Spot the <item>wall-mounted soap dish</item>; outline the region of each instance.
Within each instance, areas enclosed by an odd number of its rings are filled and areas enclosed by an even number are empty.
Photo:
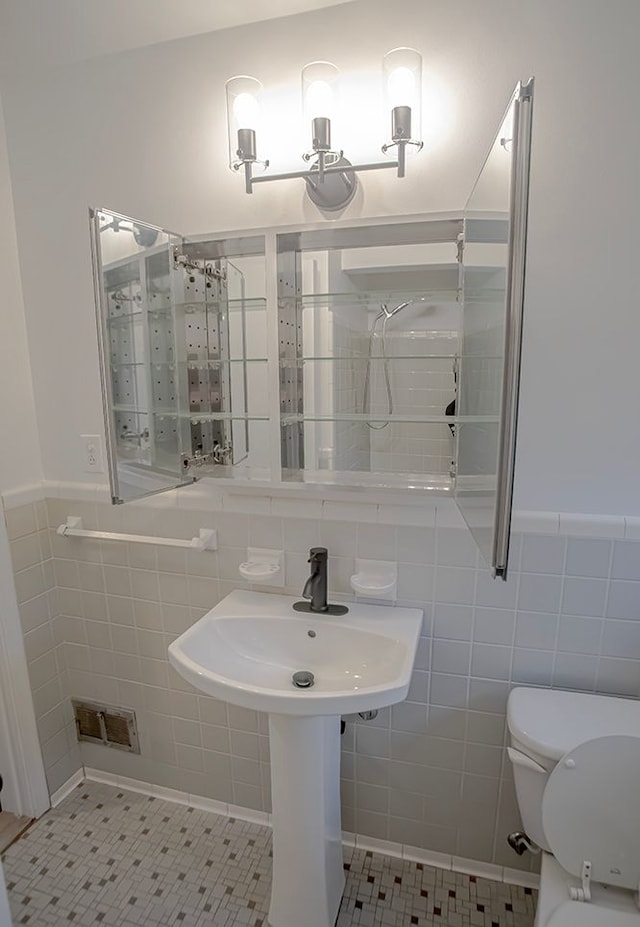
[[[239,572],[242,578],[251,583],[256,584],[283,587],[285,583],[284,578],[284,552],[280,550],[253,548],[248,548],[247,555],[247,560],[239,565]]]
[[[397,585],[397,563],[392,562],[356,559],[356,572],[350,579],[351,586],[357,595],[377,599],[392,600],[396,599]]]

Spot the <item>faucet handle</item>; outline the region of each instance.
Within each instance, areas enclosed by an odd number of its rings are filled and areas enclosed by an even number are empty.
[[[314,547],[310,549],[308,563],[320,563],[324,560],[325,562],[328,558],[328,549],[324,547]]]

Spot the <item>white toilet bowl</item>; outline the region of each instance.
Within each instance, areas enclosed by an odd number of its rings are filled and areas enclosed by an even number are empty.
[[[509,698],[508,721],[511,738],[509,756],[513,764],[518,801],[527,835],[544,850],[540,892],[535,927],[640,927],[638,896],[640,885],[640,702],[552,690],[514,689]]]

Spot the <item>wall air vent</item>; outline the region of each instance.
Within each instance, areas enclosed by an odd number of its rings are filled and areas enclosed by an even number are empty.
[[[74,714],[78,740],[112,747],[134,753],[140,753],[139,743],[136,720],[134,711],[82,700],[71,699]]]

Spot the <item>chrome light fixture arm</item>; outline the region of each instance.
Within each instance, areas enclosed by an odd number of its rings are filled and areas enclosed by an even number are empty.
[[[424,142],[410,139],[397,139],[382,146],[382,152],[386,154],[391,149],[397,146],[398,152],[397,161],[392,162],[391,166],[397,166],[398,170],[396,175],[400,178],[406,177],[406,145],[416,146],[417,151],[423,150]]]

